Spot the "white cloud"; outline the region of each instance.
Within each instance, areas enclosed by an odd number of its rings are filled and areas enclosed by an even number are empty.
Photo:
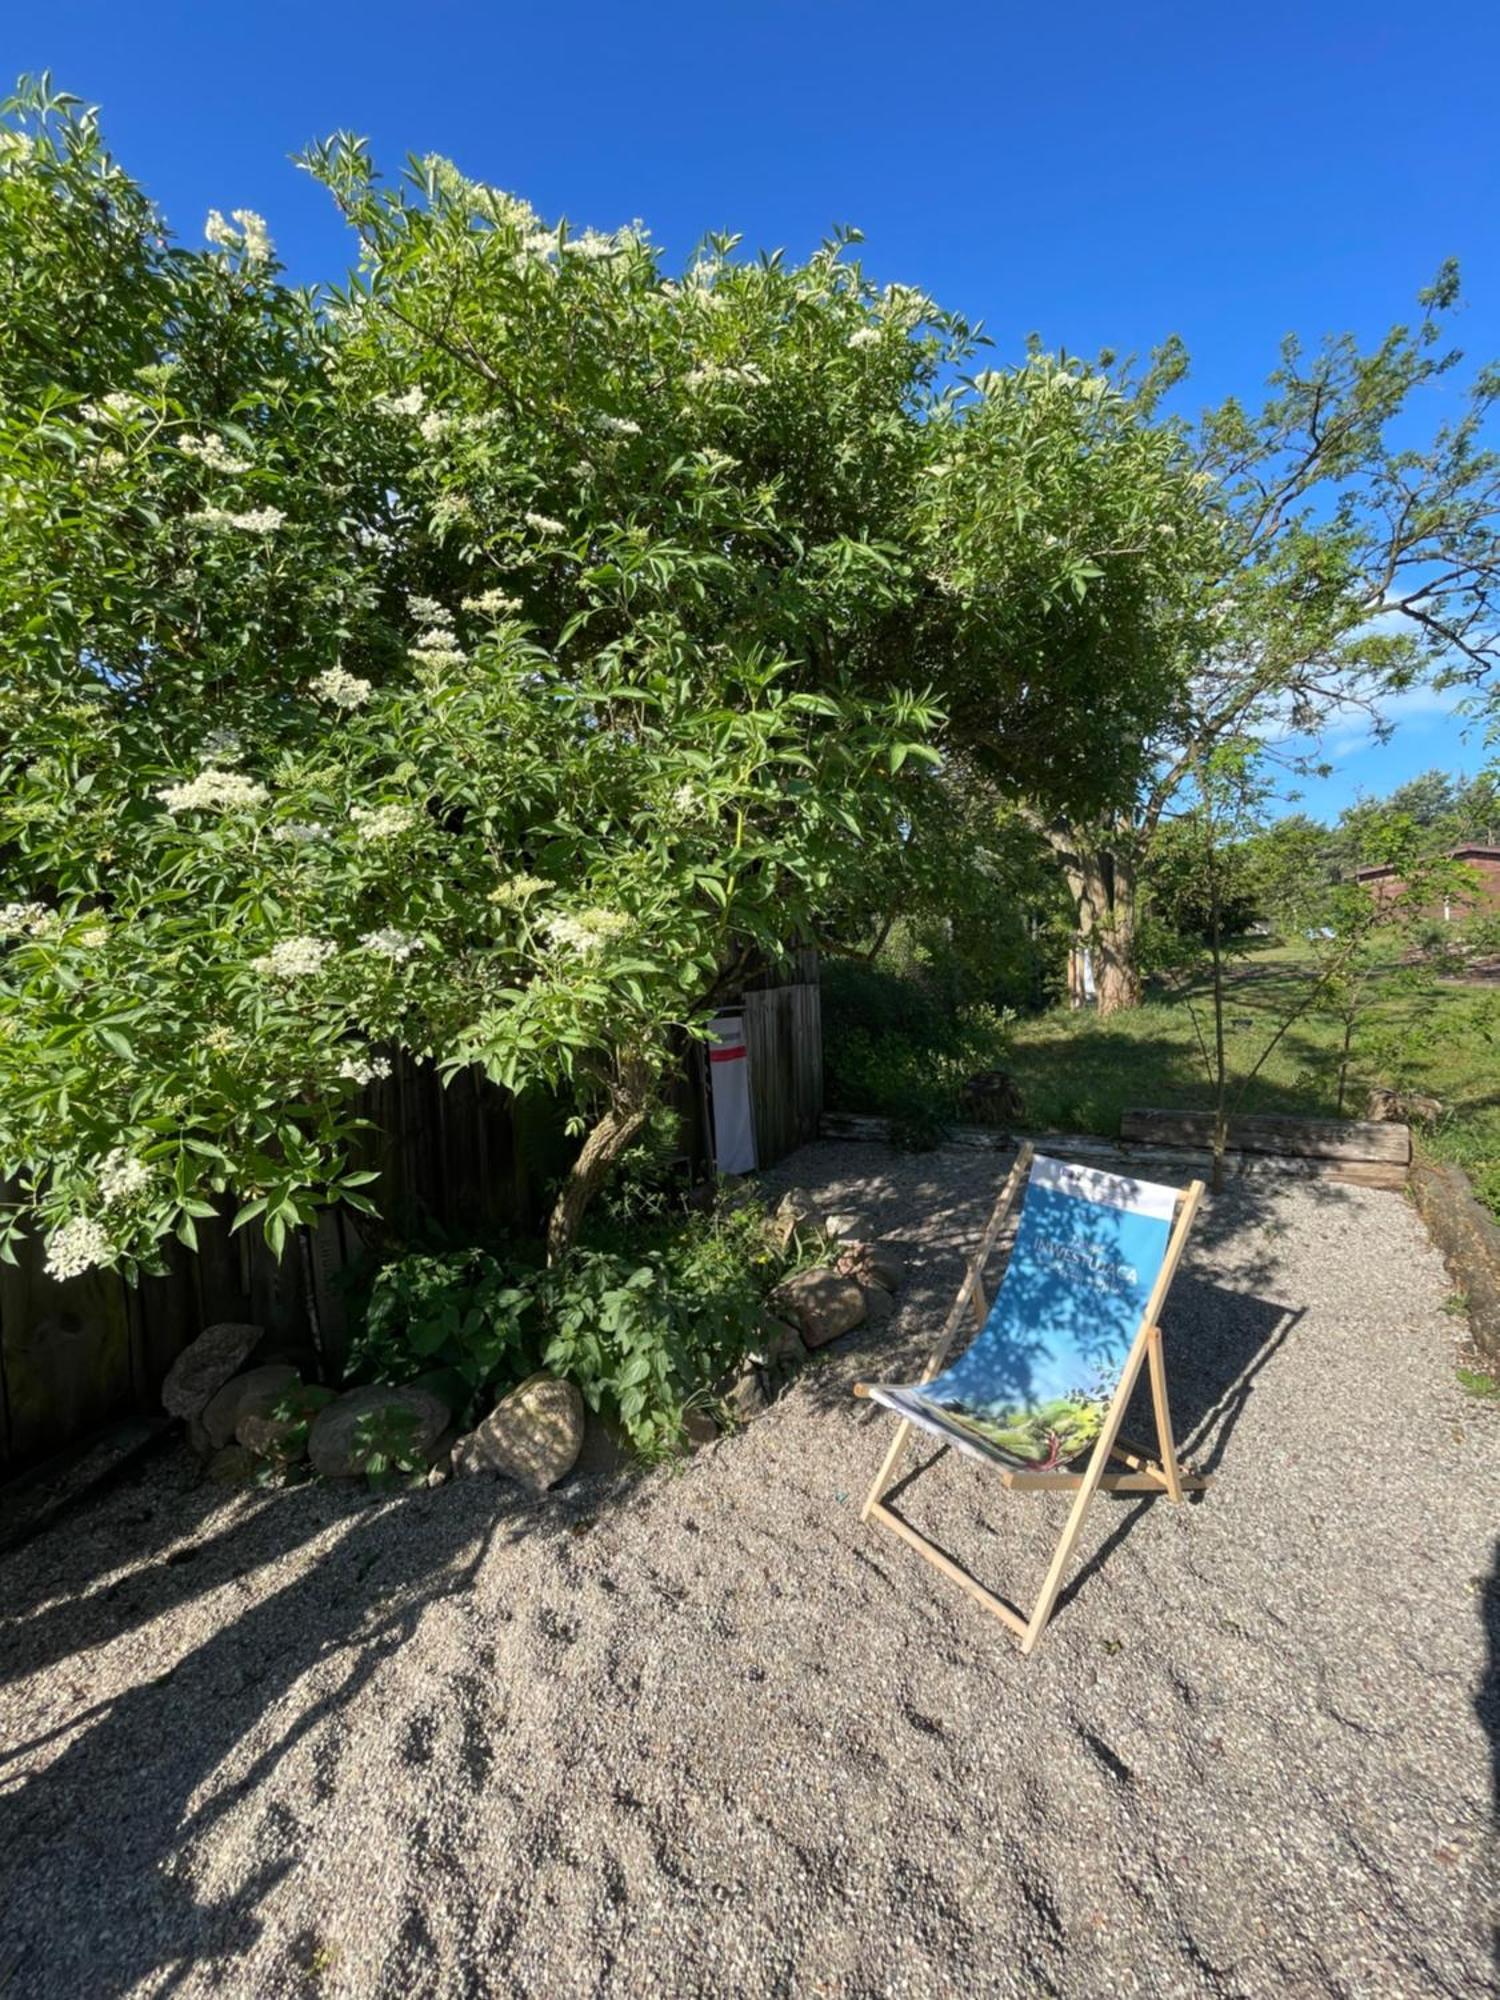
[[[1440,690],[1424,685],[1385,698],[1377,705],[1380,719],[1392,732],[1408,735],[1427,735],[1439,730],[1450,733],[1454,752],[1475,724],[1461,712],[1472,691],[1455,688]],[[1320,733],[1309,739],[1319,754],[1336,759],[1355,754],[1379,742],[1370,714],[1354,706],[1331,711]]]

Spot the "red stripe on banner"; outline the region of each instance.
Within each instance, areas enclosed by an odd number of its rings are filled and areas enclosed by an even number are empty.
[[[710,1053],[710,1062],[715,1063],[720,1063],[743,1060],[747,1057],[747,1049],[743,1046],[721,1049],[713,1049]]]

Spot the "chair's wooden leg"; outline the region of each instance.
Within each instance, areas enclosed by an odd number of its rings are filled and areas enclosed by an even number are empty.
[[[873,1511],[883,1499],[886,1491],[894,1478],[902,1455],[910,1439],[914,1426],[906,1419],[899,1422],[895,1436],[861,1510],[861,1520],[869,1520]]]
[[[1169,1498],[1180,1503],[1185,1495],[1172,1431],[1160,1327],[1154,1324],[1149,1332],[1147,1354],[1160,1457],[1160,1464]]]
[[[1144,1358],[1145,1343],[1139,1336],[1118,1384],[1105,1421],[1053,1557],[1022,1642],[1022,1652],[1028,1655],[1034,1650],[1050,1618],[1090,1506],[1096,1494],[1118,1434],[1130,1396]]]

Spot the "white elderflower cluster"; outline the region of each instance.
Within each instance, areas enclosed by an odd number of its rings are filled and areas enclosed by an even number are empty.
[[[411,829],[415,822],[415,815],[410,807],[397,802],[373,807],[352,807],[349,816],[361,840],[368,842],[393,838]]]
[[[126,1202],[145,1190],[152,1178],[151,1168],[123,1147],[115,1147],[101,1162],[96,1175],[101,1200],[107,1208]]]
[[[426,596],[411,595],[406,602],[413,617],[430,621],[414,642],[408,657],[420,668],[439,670],[461,666],[467,662],[467,654],[457,643],[454,627],[454,613],[437,601]]]
[[[189,811],[229,811],[254,809],[269,803],[270,794],[265,786],[244,774],[210,767],[201,771],[192,780],[158,790],[156,796],[171,814]]]
[[[373,691],[371,683],[338,665],[333,665],[315,677],[310,684],[313,691],[322,699],[341,709],[351,711],[361,708],[370,700]]]
[[[374,407],[377,413],[393,417],[419,417],[425,407],[425,394],[421,386],[414,386],[400,395],[382,394],[374,397]]]
[[[522,238],[521,249],[523,259],[546,259],[556,254],[558,247],[557,236],[554,230],[539,228],[529,232]]]
[[[467,655],[464,650],[454,645],[431,644],[423,648],[414,649],[408,656],[417,667],[437,671],[456,668],[467,663]]]
[[[215,507],[203,509],[187,517],[191,523],[210,529],[229,528],[242,532],[260,535],[271,535],[285,523],[286,514],[272,505],[261,508],[238,512]]]
[[[493,905],[504,908],[521,907],[534,896],[555,886],[550,880],[523,872],[513,876],[490,891],[487,900]]]
[[[360,941],[364,949],[395,964],[404,964],[416,953],[424,949],[424,940],[417,934],[403,931],[394,927],[385,927],[364,935]]]
[[[98,401],[84,404],[79,413],[82,419],[91,423],[101,423],[130,416],[137,408],[139,399],[130,391],[112,391]]]
[[[887,319],[909,330],[933,315],[936,309],[932,300],[919,290],[905,285],[893,284],[887,286],[882,295],[882,311]]]
[[[272,831],[273,840],[282,844],[309,844],[327,841],[331,835],[325,823],[293,820],[278,824]]]
[[[615,237],[592,229],[587,229],[577,236],[567,239],[563,247],[568,254],[592,260],[610,257],[619,254],[622,246]]]
[[[386,1057],[354,1054],[346,1057],[340,1064],[338,1075],[360,1086],[365,1086],[376,1080],[389,1078],[392,1073],[392,1062]]]
[[[316,975],[336,953],[338,948],[332,941],[308,934],[298,934],[279,941],[266,953],[252,961],[252,970],[263,976],[288,981]]]
[[[498,588],[491,588],[475,596],[463,598],[462,605],[463,610],[482,615],[501,616],[517,612],[523,608],[521,599]]]
[[[630,928],[630,919],[620,912],[595,907],[572,913],[561,913],[545,919],[542,927],[554,945],[583,957],[594,956],[610,941],[617,938]]]
[[[55,914],[38,901],[12,902],[0,906],[0,938],[40,935],[51,926]]]
[[[264,219],[257,212],[246,209],[235,209],[233,213],[234,220],[239,224],[243,232],[246,258],[252,263],[261,264],[270,262],[274,253],[274,246]]]
[[[705,363],[691,369],[685,378],[685,384],[692,392],[720,383],[751,387],[763,386],[767,379],[764,370],[756,364],[727,364]]]
[[[864,348],[878,344],[882,338],[880,330],[870,325],[859,329],[849,336],[846,345],[852,349]]]
[[[112,1254],[113,1247],[103,1227],[92,1218],[78,1217],[64,1224],[48,1237],[46,1269],[48,1275],[60,1281],[66,1281],[106,1262]]]
[[[691,784],[684,782],[677,787],[672,796],[672,807],[679,816],[688,817],[695,815],[702,808],[703,802],[700,794]]]
[[[523,517],[526,525],[536,533],[551,536],[562,536],[566,531],[563,523],[551,517],[536,511],[527,511]]]
[[[249,461],[236,456],[222,437],[214,432],[199,435],[185,434],[177,440],[178,450],[196,460],[212,471],[228,475],[240,474],[249,470]]]
[[[437,443],[456,429],[459,421],[455,416],[436,411],[431,411],[422,416],[418,427],[419,433],[425,442]]]
[[[232,226],[217,209],[210,209],[204,229],[205,239],[212,247],[230,252],[242,250],[250,264],[264,264],[270,262],[273,254],[273,246],[266,223],[257,212],[247,209],[237,209],[231,212],[237,228]]]
[[[641,433],[641,425],[632,419],[607,413],[596,414],[594,421],[597,428],[607,433],[622,436],[635,436]]]

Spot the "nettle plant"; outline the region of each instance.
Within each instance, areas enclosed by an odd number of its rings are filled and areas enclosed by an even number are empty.
[[[738,965],[865,922],[892,895],[926,806],[936,714],[901,678],[941,604],[912,521],[939,376],[969,336],[913,293],[872,290],[841,239],[803,265],[741,261],[719,240],[677,281],[640,229],[577,236],[435,161],[383,191],[359,144],[336,140],[307,158],[359,234],[360,270],[343,290],[316,297],[281,284],[265,223],[246,211],[210,215],[205,249],[181,249],[105,150],[92,114],[38,85],[9,104],[0,132],[0,616],[8,642],[0,699],[0,1177],[11,1183],[0,1254],[39,1228],[53,1274],[150,1266],[227,1200],[277,1248],[323,1204],[372,1200],[359,1159],[358,1091],[402,1050],[454,1072],[475,1063],[500,1085],[570,1093],[584,1141],[549,1230],[554,1257],[569,1249],[590,1195],[647,1118],[662,1080]]]

